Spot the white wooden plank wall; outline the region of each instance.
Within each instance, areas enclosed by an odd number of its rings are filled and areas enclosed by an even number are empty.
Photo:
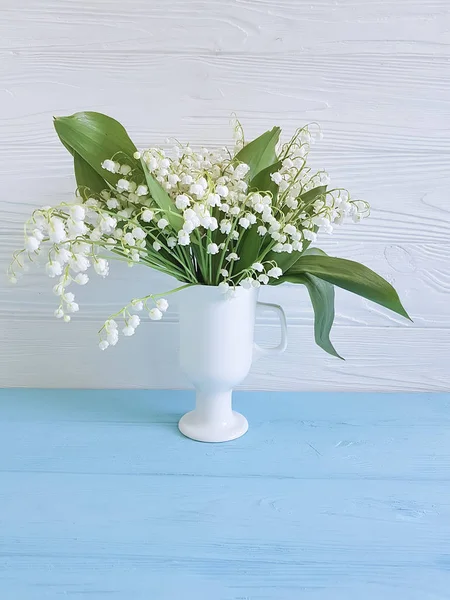
[[[450,201],[450,5],[448,0],[317,0],[186,0],[0,0],[0,178],[1,183],[0,266],[5,270],[11,253],[21,242],[21,224],[32,208],[69,198],[74,187],[71,160],[53,133],[52,116],[90,109],[108,113],[123,122],[138,145],[164,144],[168,136],[212,146],[230,142],[229,117],[234,110],[244,124],[249,138],[278,123],[289,133],[305,122],[320,121],[326,137],[313,151],[314,164],[327,167],[333,179],[372,203],[372,218],[360,226],[349,225],[320,244],[332,254],[358,259],[380,272],[396,286],[415,323],[411,324],[347,293],[338,293],[334,342],[348,360],[344,363],[325,355],[313,345],[312,313],[304,290],[293,288],[264,290],[263,299],[279,300],[287,310],[290,329],[290,346],[283,358],[258,361],[246,383],[247,388],[327,390],[448,390],[450,386]],[[114,268],[109,281],[94,281],[79,292],[81,311],[69,326],[53,319],[52,281],[40,272],[30,273],[14,288],[3,280],[0,291],[0,386],[84,387],[178,387],[186,384],[177,367],[176,304],[165,322],[147,325],[110,351],[102,353],[96,347],[96,328],[103,318],[134,295],[167,290],[172,282],[145,269]],[[258,328],[260,340],[275,340],[276,324],[263,315]]]

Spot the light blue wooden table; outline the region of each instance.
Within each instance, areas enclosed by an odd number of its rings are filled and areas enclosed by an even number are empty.
[[[250,419],[249,434],[234,442],[217,445],[198,444],[180,436],[176,421],[191,405],[194,397],[188,392],[2,390],[0,397],[0,600],[40,600],[70,598],[133,600],[437,600],[450,599],[450,395],[412,395],[237,393],[234,405]]]

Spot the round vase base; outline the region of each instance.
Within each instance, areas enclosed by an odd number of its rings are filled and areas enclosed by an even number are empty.
[[[178,424],[180,432],[187,437],[197,441],[215,443],[229,441],[239,438],[247,432],[248,428],[248,421],[243,415],[237,412],[233,411],[230,417],[227,421],[212,422],[206,419],[195,410],[193,410],[182,417]]]

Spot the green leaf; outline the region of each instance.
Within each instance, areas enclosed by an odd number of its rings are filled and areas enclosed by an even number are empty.
[[[393,287],[383,278],[370,269],[359,263],[350,260],[309,253],[302,255],[292,267],[280,279],[290,282],[295,275],[307,273],[363,297],[389,309],[398,314],[411,320],[401,303],[397,293]]]
[[[247,180],[252,181],[257,174],[264,169],[275,163],[277,159],[275,148],[277,144],[281,130],[279,127],[274,127],[243,147],[235,156],[236,159],[249,165],[250,170],[247,176]]]
[[[311,241],[303,241],[303,248],[301,252],[295,251],[289,254],[287,253],[278,253],[270,252],[267,256],[265,260],[271,261],[275,261],[279,267],[283,270],[283,273],[287,272],[298,260],[305,252],[309,247]],[[320,195],[326,193],[327,186],[319,186],[299,196],[299,200],[302,204],[311,203]]]
[[[98,194],[103,190],[108,189],[108,185],[102,176],[101,176],[78,154],[74,154],[74,166],[75,176],[79,191],[85,200],[89,198],[91,194],[89,192],[97,193]]]
[[[239,246],[237,250],[240,258],[235,270],[240,271],[249,268],[257,259],[260,251],[262,240],[263,238],[258,234],[257,229],[258,225],[254,224],[242,234]]]
[[[342,359],[335,349],[329,338],[335,315],[334,302],[335,293],[333,285],[312,275],[306,274],[298,274],[293,277],[292,283],[296,283],[305,285],[308,291],[314,311],[314,332],[316,344],[329,354]]]
[[[100,166],[104,160],[113,158],[122,164],[127,164],[137,171],[143,181],[143,174],[140,162],[133,158],[136,148],[123,127],[119,122],[103,114],[94,112],[81,112],[67,117],[54,117],[54,126],[61,141],[74,157],[79,156],[98,174],[113,187],[121,176],[105,170]],[[82,168],[78,162],[77,166],[78,172]]]
[[[240,257],[239,264],[239,270],[246,269],[250,267],[257,259],[259,255],[263,241],[263,237],[259,235],[257,231],[258,225],[254,224],[246,231],[242,235],[238,251]],[[278,187],[269,176],[281,166],[281,161],[278,161],[258,173],[251,181],[249,185],[249,191],[271,191],[274,201],[278,193]]]
[[[299,196],[299,202],[303,205],[311,205],[316,198],[321,195],[325,194],[328,186],[324,185],[323,186],[319,186],[308,191],[304,193]]]
[[[141,158],[141,163],[148,188],[153,199],[164,212],[167,219],[172,227],[178,232],[181,228],[183,224],[183,218],[174,203],[172,199],[160,184],[149,171],[143,160]]]
[[[330,333],[334,320],[335,313],[334,304],[334,300],[335,294],[333,285],[312,275],[305,273],[298,273],[291,276],[286,276],[285,281],[292,283],[305,285],[308,291],[314,311],[314,331],[316,344],[328,353],[334,356],[342,359],[342,357],[338,354],[330,340]],[[317,248],[313,248],[305,252],[310,255],[316,255],[327,256],[325,252]]]
[[[274,201],[277,199],[279,187],[271,178],[271,174],[279,170],[282,164],[281,160],[274,163],[263,169],[253,177],[250,181],[248,188],[249,191],[258,191],[260,192],[267,191],[271,192]]]

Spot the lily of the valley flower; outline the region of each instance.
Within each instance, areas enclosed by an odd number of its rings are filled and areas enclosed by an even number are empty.
[[[57,282],[52,288],[58,301],[54,316],[68,323],[79,308],[73,290],[88,283],[91,272],[103,278],[109,276],[111,260],[117,259],[132,267],[142,265],[157,269],[189,285],[198,283],[217,286],[228,298],[233,298],[241,288],[251,288],[275,283],[283,274],[281,258],[301,250],[323,233],[329,234],[347,218],[357,223],[367,212],[367,203],[352,199],[346,190],[325,190],[330,178],[324,171],[314,172],[306,163],[310,146],[315,138],[307,126],[298,131],[289,142],[278,149],[277,171],[272,172],[266,189],[255,189],[251,164],[244,163],[237,154],[244,144],[242,126],[235,120],[234,128],[235,149],[196,150],[187,145],[177,144],[171,153],[157,147],[134,152],[133,157],[140,164],[131,166],[131,159],[120,152],[105,158],[101,164],[106,174],[115,173],[117,181],[99,193],[83,188],[73,202],[37,209],[26,223],[23,247],[15,255],[8,275],[13,283],[28,263],[43,255],[46,274]],[[136,299],[106,321],[100,331],[99,347],[103,350],[116,344],[120,336],[131,337],[141,323],[138,311],[155,321],[162,319],[168,308],[167,299],[151,295]],[[139,167],[141,163],[159,187],[154,188]],[[308,192],[319,187],[321,191],[308,200]],[[248,260],[249,248],[257,252]],[[155,189],[160,190],[160,197],[154,197]]]

